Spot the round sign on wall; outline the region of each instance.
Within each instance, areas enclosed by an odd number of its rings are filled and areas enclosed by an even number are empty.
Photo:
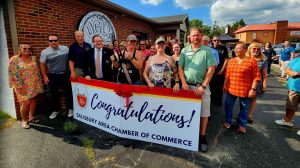
[[[88,13],[81,19],[78,29],[84,32],[84,41],[89,43],[92,44],[92,37],[95,35],[100,35],[105,42],[106,44],[111,43],[115,38],[116,40],[116,32],[114,27],[112,23],[108,17],[104,14],[100,12],[96,11],[93,11]]]

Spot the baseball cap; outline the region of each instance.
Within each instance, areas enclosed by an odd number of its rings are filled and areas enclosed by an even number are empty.
[[[134,35],[130,35],[127,37],[127,41],[137,41],[137,37]]]
[[[155,44],[158,44],[160,42],[164,42],[165,44],[165,40],[164,37],[160,37],[156,39]]]

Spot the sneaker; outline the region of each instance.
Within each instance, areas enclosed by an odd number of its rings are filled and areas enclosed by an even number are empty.
[[[291,122],[287,122],[283,119],[279,120],[275,120],[275,123],[279,125],[287,126],[292,127],[293,125],[293,123]]]
[[[55,117],[60,113],[55,111],[54,112],[53,111],[49,117],[51,119],[57,118]]]
[[[298,136],[300,136],[300,130],[298,130],[297,133]]]
[[[246,132],[246,128],[242,126],[240,126],[238,130],[239,133],[245,134]]]
[[[201,152],[206,153],[208,150],[208,143],[206,139],[206,136],[204,135],[200,135],[199,140],[199,147],[198,147]]]
[[[70,109],[69,108],[68,117],[72,117],[73,115],[73,111],[74,110]]]

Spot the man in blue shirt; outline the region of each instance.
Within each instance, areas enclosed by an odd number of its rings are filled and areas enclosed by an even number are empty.
[[[290,43],[289,41],[285,41],[284,46],[284,48],[281,52],[282,69],[281,77],[284,78],[285,76],[285,70],[288,65],[292,59],[293,59],[295,55],[294,48],[292,47],[290,47]],[[287,77],[288,79],[288,76]]]
[[[78,76],[84,77],[88,75],[88,59],[90,50],[92,50],[91,44],[84,42],[84,35],[82,31],[76,31],[75,34],[75,39],[76,41],[70,46],[69,51],[69,63],[71,74],[71,78],[75,79]]]
[[[289,91],[288,93],[288,97],[286,100],[286,114],[284,118],[284,119],[275,121],[276,124],[281,125],[292,127],[293,126],[292,119],[295,114],[296,110],[297,111],[299,103],[300,103],[300,58],[294,58],[290,63],[286,69],[286,73],[290,76],[288,80],[288,87]],[[297,135],[299,135],[300,137],[300,130],[298,130]]]

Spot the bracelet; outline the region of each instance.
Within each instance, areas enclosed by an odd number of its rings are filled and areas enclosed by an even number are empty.
[[[175,83],[179,83],[179,81],[175,81]]]
[[[252,88],[250,89],[256,91],[258,89]]]
[[[202,85],[200,86],[204,89],[206,89],[206,86]]]

